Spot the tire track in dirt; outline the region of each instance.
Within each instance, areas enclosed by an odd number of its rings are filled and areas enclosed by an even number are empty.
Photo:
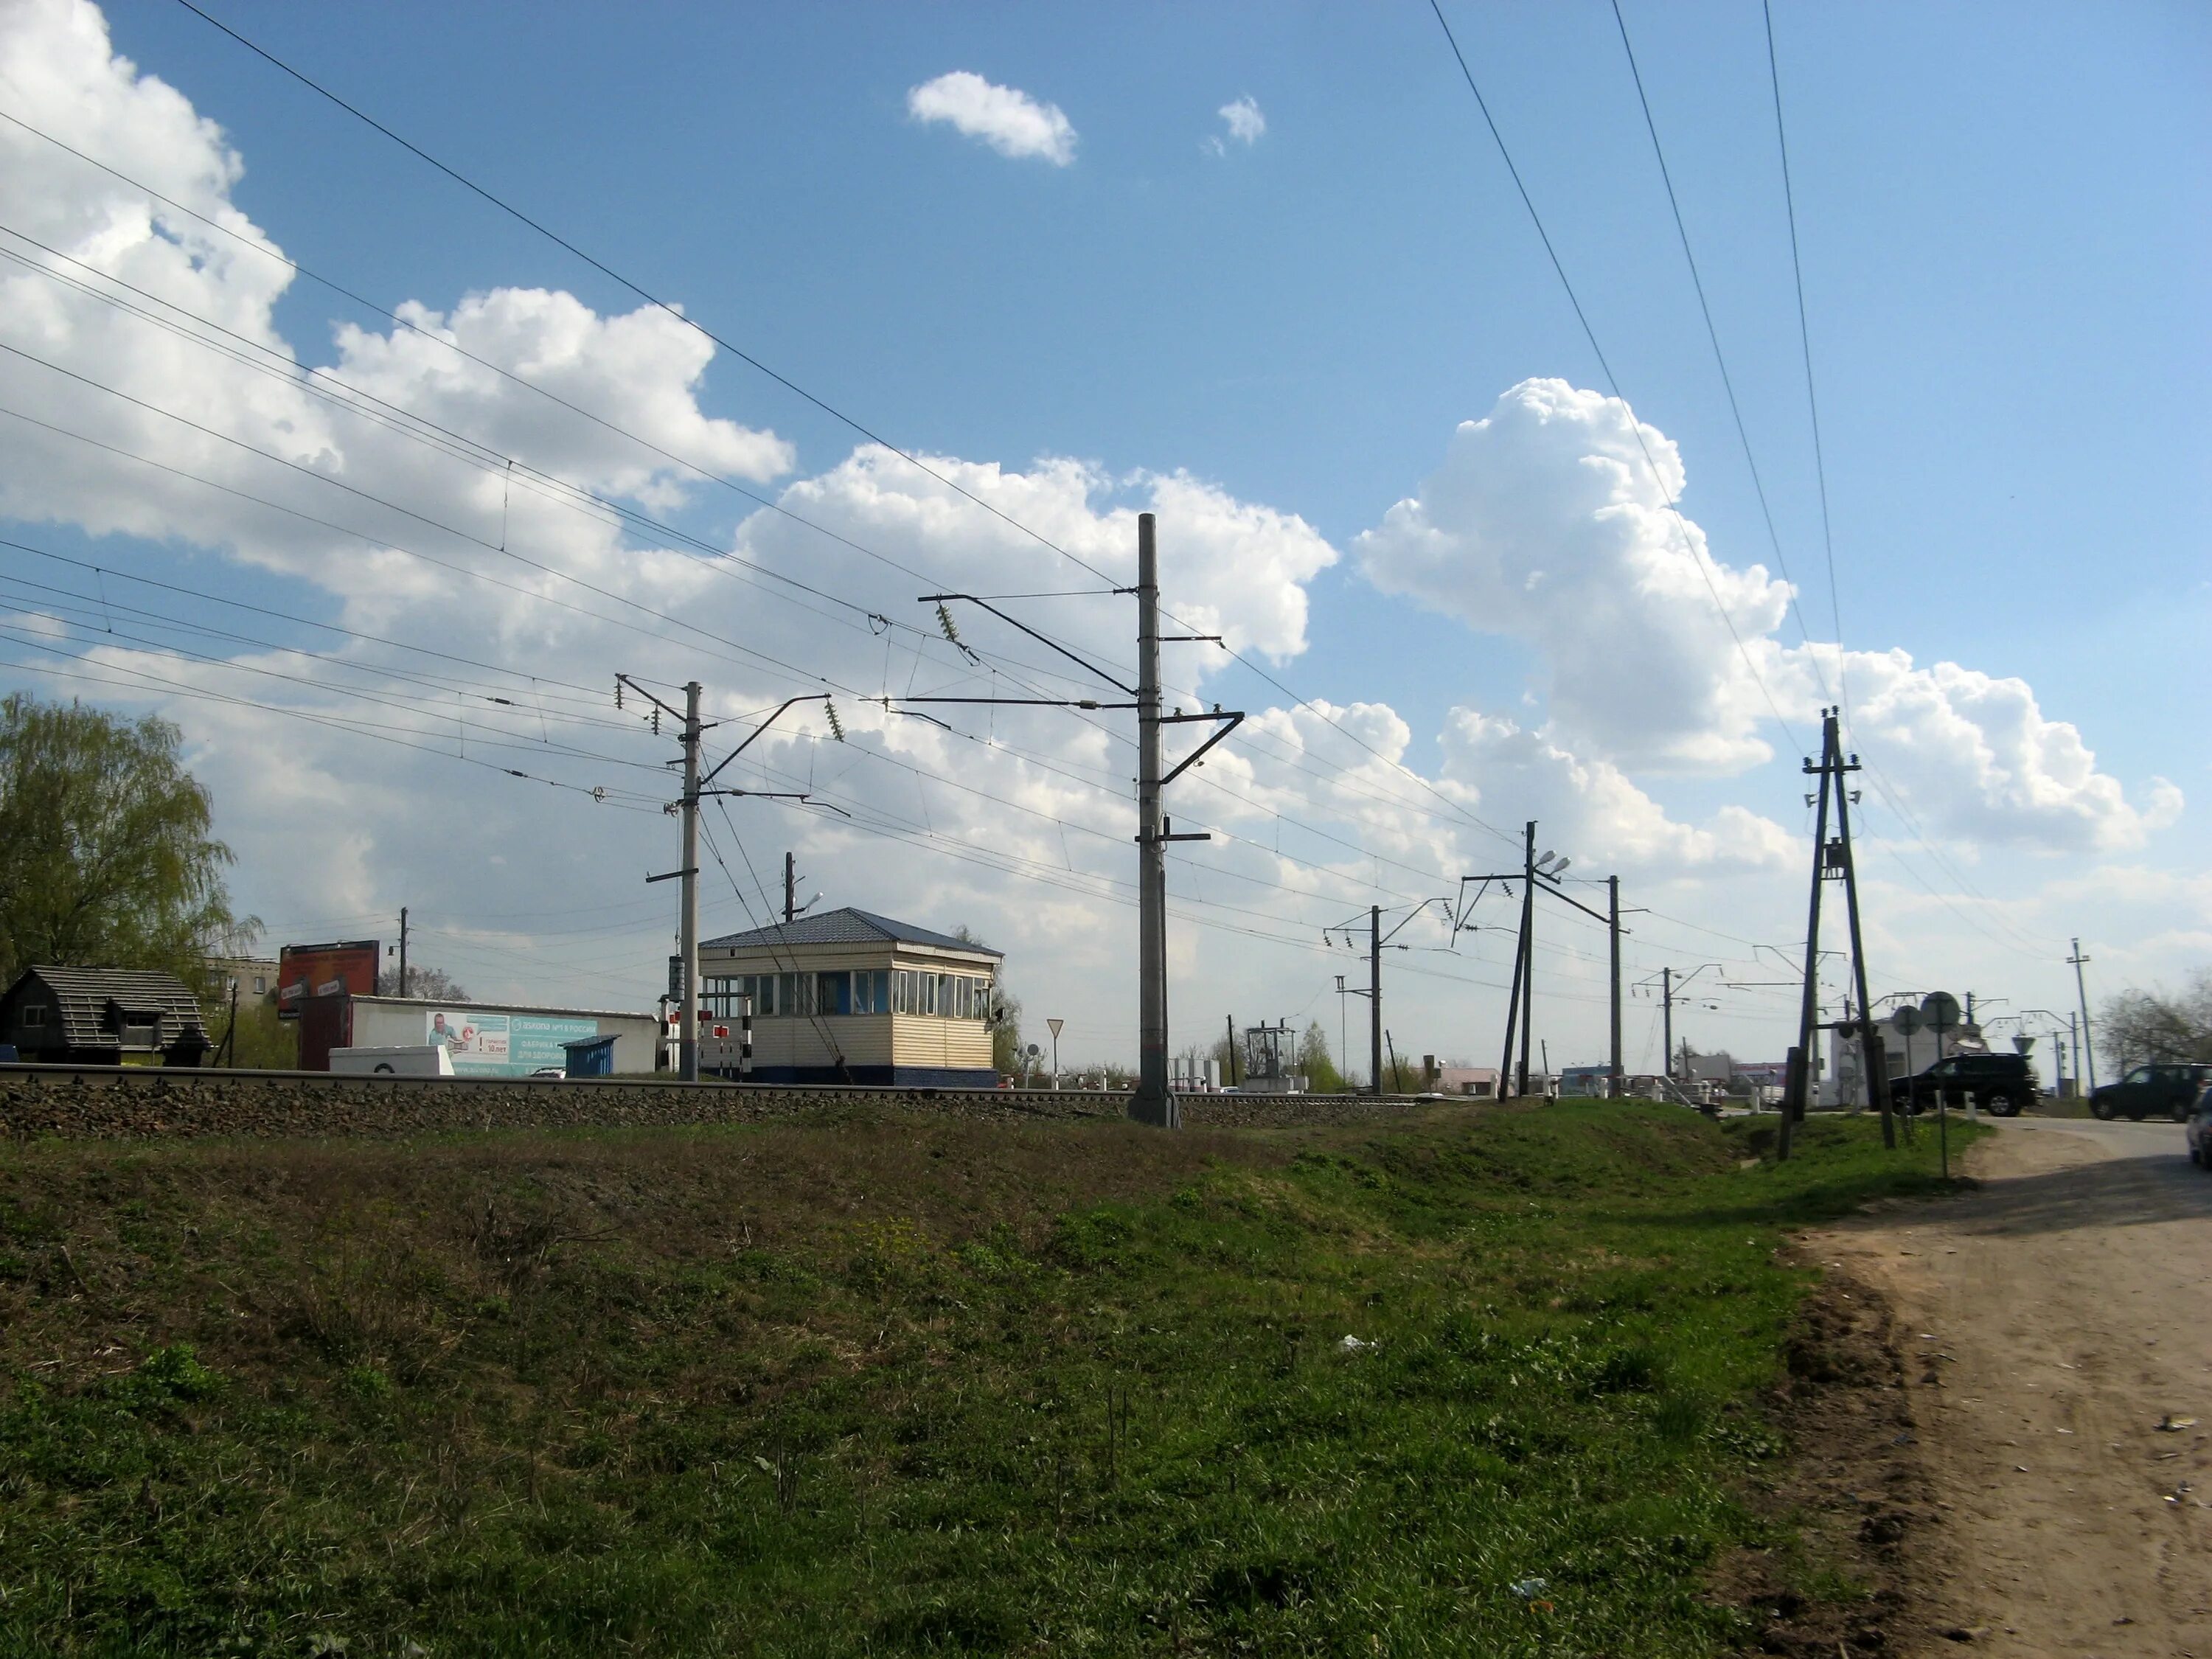
[[[1803,1237],[1805,1256],[1875,1285],[1894,1308],[1911,1407],[1947,1536],[1942,1546],[1942,1599],[1960,1644],[2009,1659],[2212,1659],[2212,1176],[2187,1163],[2178,1131],[2122,1126],[2008,1124],[1970,1157],[1974,1188],[1936,1204],[1894,1206]],[[2187,1419],[2193,1425],[2161,1430],[2161,1419]]]

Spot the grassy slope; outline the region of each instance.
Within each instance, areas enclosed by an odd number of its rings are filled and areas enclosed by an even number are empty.
[[[711,1133],[473,1136],[417,1146],[30,1146],[0,1154],[0,1650],[31,1652],[599,1652],[1197,1651],[1656,1655],[1726,1650],[1747,1628],[1701,1588],[1720,1551],[1778,1540],[1730,1495],[1778,1443],[1756,1412],[1801,1281],[1773,1259],[1783,1227],[1932,1182],[1933,1138],[1886,1158],[1865,1124],[1816,1121],[1791,1164],[1742,1166],[1756,1143],[1676,1109],[1584,1105],[1534,1111],[1443,1109],[1401,1127],[1168,1136],[1097,1124],[1006,1130],[921,1119]]]

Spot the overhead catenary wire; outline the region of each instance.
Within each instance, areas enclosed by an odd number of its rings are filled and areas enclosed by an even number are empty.
[[[861,436],[894,455],[1030,539],[1110,585],[1115,578],[850,415],[763,362],[676,306],[583,249],[483,185],[409,140],[326,87],[188,0],[179,3],[240,46],[490,204],[544,237],[653,307],[672,317]],[[1510,843],[1510,835],[1483,820],[1353,732],[1243,653],[1231,649],[1233,659],[1376,758],[1404,774],[1462,819]],[[1164,611],[1163,614],[1180,626],[1192,627],[1187,620]],[[1735,623],[1722,612],[1733,634]]]
[[[1449,801],[1448,798],[1443,796],[1430,785],[1425,780],[1419,779],[1418,775],[1412,772],[1410,769],[1404,768],[1401,763],[1391,760],[1387,757],[1379,757],[1398,769],[1406,770],[1410,777],[1413,778],[1420,786],[1423,789],[1432,795],[1436,796],[1440,800],[1444,801],[1455,817],[1463,821],[1471,821],[1471,815],[1468,813],[1466,809],[1462,804]],[[1273,685],[1279,690],[1283,691],[1285,695],[1291,696],[1303,706],[1310,708],[1313,707],[1304,699],[1297,697],[1296,693],[1292,692],[1278,679],[1266,673],[1264,670],[1260,669],[1255,665],[1246,662],[1245,665],[1251,669],[1256,673],[1260,674],[1261,678],[1267,679],[1268,683]],[[987,502],[982,502],[979,501],[977,504],[985,506],[1002,518],[1008,516],[1002,513],[998,513],[998,509],[994,507],[990,507],[990,504]],[[864,428],[860,428],[864,431],[864,434],[869,436],[872,441],[882,442],[882,441],[875,436],[872,433],[866,433]],[[1344,730],[1342,726],[1333,720],[1328,723],[1337,726],[1337,729],[1340,732]],[[734,348],[727,348],[727,342],[717,342],[722,344],[727,349],[734,349]],[[1369,748],[1370,752],[1376,752],[1372,750],[1371,745],[1366,745],[1363,744],[1362,746]],[[1347,733],[1346,736],[1353,736],[1353,741],[1358,741],[1355,735]],[[1478,826],[1487,829],[1492,828],[1492,826],[1483,825]],[[894,448],[892,446],[885,445],[885,448]],[[1007,521],[1010,523],[1015,522],[1012,520],[1008,518]],[[1026,530],[1026,526],[1017,526],[1018,527]],[[1029,533],[1035,535],[1035,532],[1029,532]],[[924,467],[924,471],[929,471],[927,467]],[[951,487],[957,489],[957,485],[956,484]],[[965,494],[968,493],[963,490],[960,493]],[[1238,658],[1240,661],[1244,660],[1240,657]],[[902,454],[904,452],[896,452]],[[939,480],[942,482],[950,482],[948,481]],[[908,459],[911,459],[913,458],[909,457]],[[1474,821],[1478,823],[1479,825],[1479,821]],[[744,355],[740,353],[737,355]]]
[[[702,477],[723,486],[907,574],[926,580],[933,580],[895,560],[816,524],[714,472],[682,457],[460,346],[441,333],[428,331],[303,265],[264,244],[150,188],[143,183],[3,110],[0,118],[236,243],[241,247],[276,262],[408,331],[499,375],[509,382],[622,436]],[[1265,683],[1397,774],[1401,773],[1446,810],[1442,816],[1453,822],[1471,824],[1510,842],[1512,838],[1443,793],[1405,763],[1379,750],[1322,708],[1306,698],[1242,653],[1231,649],[1227,654]],[[1248,723],[1232,741],[1318,778],[1327,775],[1310,764],[1285,758],[1261,740],[1261,730]],[[1331,780],[1350,794],[1370,798],[1428,816],[1437,816],[1434,810],[1403,796],[1346,785],[1339,773]],[[1134,741],[1119,732],[1109,732],[1113,739],[1129,744]],[[1195,699],[1196,693],[1170,685],[1178,695]],[[1058,675],[1056,671],[1035,667],[1028,672]],[[1170,618],[1186,627],[1192,624],[1168,611]],[[173,301],[157,301],[175,310]]]

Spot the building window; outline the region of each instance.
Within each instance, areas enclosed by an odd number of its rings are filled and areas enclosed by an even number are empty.
[[[265,975],[255,975],[253,981],[253,994],[258,996],[266,994],[267,983]]]
[[[856,970],[851,974],[851,995],[850,1012],[854,1014],[880,1014],[890,1012],[890,975],[887,970]]]
[[[42,1006],[33,1004],[24,1006],[19,1012],[20,1024],[25,1028],[41,1027],[46,1024],[46,1009]]]
[[[822,1014],[835,1016],[848,1015],[854,1012],[852,1002],[853,974],[847,971],[818,972],[815,976],[815,994],[818,1010]]]

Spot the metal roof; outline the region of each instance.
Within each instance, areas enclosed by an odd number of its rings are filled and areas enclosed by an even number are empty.
[[[815,915],[702,941],[702,949],[740,950],[793,946],[884,943],[908,944],[1003,958],[1003,951],[848,906]]]
[[[33,965],[11,987],[5,1000],[12,1003],[33,979],[47,987],[58,1009],[65,1042],[70,1048],[120,1048],[119,1033],[110,1026],[107,1015],[111,1003],[131,1012],[151,1012],[159,1016],[157,1046],[166,1048],[192,1035],[204,1046],[208,1041],[197,1000],[190,988],[175,975],[161,971]]]

